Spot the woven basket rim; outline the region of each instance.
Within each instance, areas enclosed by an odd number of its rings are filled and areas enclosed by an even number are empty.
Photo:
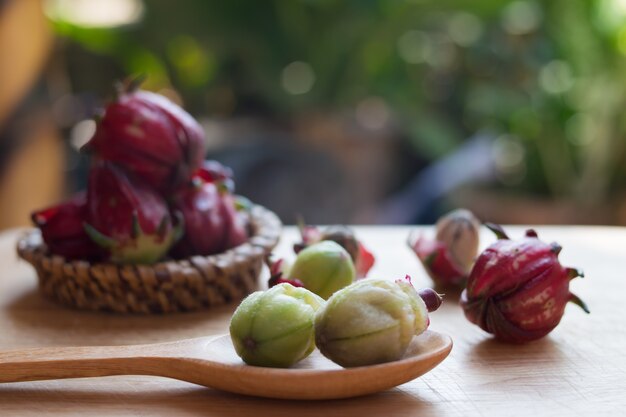
[[[222,258],[227,259],[234,253],[247,249],[260,248],[268,255],[277,244],[280,238],[282,224],[276,214],[261,205],[253,204],[250,211],[250,217],[253,233],[245,243],[216,254],[208,255],[199,255],[178,259],[167,259],[151,264],[116,264],[109,262],[92,262],[85,260],[67,260],[62,256],[49,253],[43,240],[39,228],[29,228],[19,237],[16,246],[18,256],[28,262],[34,265],[46,259],[50,261],[60,258],[64,265],[71,265],[75,266],[88,264],[90,268],[108,266],[123,267],[129,265],[151,268],[161,268],[165,266],[182,265],[187,263],[192,259],[203,258],[212,263],[218,263]]]

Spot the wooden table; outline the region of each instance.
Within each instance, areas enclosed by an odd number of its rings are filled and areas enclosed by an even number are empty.
[[[573,290],[588,303],[592,313],[588,316],[575,306],[569,306],[559,327],[543,340],[520,346],[499,344],[465,319],[454,297],[449,295],[441,309],[432,315],[432,329],[452,335],[455,344],[451,354],[442,364],[423,377],[389,391],[366,397],[315,403],[261,399],[228,394],[174,380],[140,376],[19,383],[0,385],[0,416],[86,415],[249,416],[407,415],[434,416],[572,416],[623,415],[626,411],[626,287],[626,228],[538,227],[540,237],[548,241],[558,240],[564,247],[560,257],[564,264],[584,268],[587,278],[573,281]],[[34,270],[15,256],[14,245],[19,231],[0,234],[0,349],[43,346],[126,344],[166,341],[225,332],[234,306],[223,307],[210,312],[164,316],[127,316],[71,311],[41,298],[37,291]],[[420,265],[404,244],[409,227],[361,227],[357,233],[377,255],[377,263],[370,276],[395,278],[410,274],[418,286],[431,284]],[[290,246],[296,239],[295,229],[287,228],[277,252],[291,256]],[[483,235],[483,247],[495,239],[486,231]],[[520,236],[522,228],[509,228],[510,235]]]

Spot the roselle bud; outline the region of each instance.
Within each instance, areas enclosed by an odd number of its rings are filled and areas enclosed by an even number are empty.
[[[207,182],[200,176],[194,176],[192,183],[185,187],[179,189],[174,196],[171,206],[173,211],[180,212],[184,220],[185,230],[184,236],[172,250],[173,255],[178,258],[182,258],[197,255],[210,255],[222,252],[245,242],[248,237],[243,215],[235,208],[236,204],[231,194],[215,182]]]
[[[419,289],[418,294],[426,304],[429,313],[437,310],[441,306],[443,299],[441,295],[434,290],[430,288]]]
[[[329,298],[325,306],[318,312],[315,322],[316,344],[324,356],[344,367],[362,366],[398,360],[404,355],[413,337],[425,331],[429,324],[427,306],[409,282],[401,279],[395,282],[371,278],[357,281],[351,285],[338,291]]]
[[[117,263],[130,263],[149,264],[160,260],[182,233],[182,220],[178,218],[178,225],[174,225],[165,202],[159,194],[145,183],[126,175],[119,167],[104,161],[95,161],[90,171],[87,198],[87,217],[84,226],[88,236],[98,245],[106,251],[108,260]]]
[[[464,209],[458,209],[444,216],[437,222],[435,239],[429,239],[423,236],[416,237],[414,233],[409,236],[409,245],[422,263],[426,271],[436,285],[443,287],[462,287],[478,253],[479,239],[479,223],[475,216],[469,211]]]
[[[299,226],[302,241],[294,245],[294,251],[297,253],[308,246],[323,241],[334,241],[343,247],[350,255],[355,267],[357,278],[364,278],[375,263],[375,258],[371,252],[356,238],[353,231],[349,228],[345,226],[331,226],[322,231],[314,226],[306,225],[301,222]]]
[[[586,313],[590,312],[582,300],[569,291],[570,280],[583,274],[578,269],[562,267],[558,259],[561,248],[557,243],[547,244],[539,240],[534,230],[527,230],[525,238],[518,240],[510,240],[502,228],[495,225],[488,225],[500,239],[483,251],[477,260],[468,278],[467,287],[461,295],[461,304],[468,319],[499,339],[504,341],[521,343],[538,339],[546,335],[558,325],[563,315],[566,304],[571,301],[580,306]]]
[[[324,300],[304,288],[297,288],[289,284],[284,283],[275,286],[266,291],[256,291],[243,300],[234,313],[230,323],[230,334],[236,352],[247,364],[259,366],[276,367],[288,367],[308,356],[315,349],[314,324],[316,311],[324,304]]]
[[[116,163],[161,191],[169,191],[188,181],[195,170],[200,167],[204,156],[204,132],[195,119],[178,106],[163,96],[145,91],[135,91],[136,85],[132,85],[127,91],[120,91],[117,99],[108,105],[98,123],[96,131],[86,148],[96,153],[99,158]]]
[[[85,222],[87,214],[86,197],[86,192],[79,192],[63,203],[34,212],[31,216],[33,222],[41,231],[43,240],[51,254],[62,256],[69,260],[81,259],[89,261],[98,259],[102,254],[102,250],[91,241],[84,229],[83,223]]]
[[[447,247],[450,258],[458,268],[466,274],[469,273],[478,254],[479,244],[479,235],[480,223],[476,217],[468,210],[464,209],[458,209],[451,212],[439,219],[436,225],[436,240],[443,243]]]

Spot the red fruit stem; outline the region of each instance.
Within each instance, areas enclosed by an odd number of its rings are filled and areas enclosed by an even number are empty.
[[[126,84],[126,92],[129,93],[133,92],[139,89],[139,88],[147,78],[147,74],[142,73],[140,74],[139,74],[133,78],[128,79],[125,84]]]
[[[146,80],[147,76],[144,74],[140,74],[134,77],[129,77],[122,81],[118,80],[114,82],[114,87],[116,95],[117,100],[121,95],[134,92],[139,88],[142,83]]]
[[[509,237],[501,226],[497,224],[488,222],[485,222],[484,225],[495,234],[498,239],[504,239],[508,240],[510,238]]]
[[[579,269],[568,267],[570,268],[566,268],[567,274],[567,276],[571,279],[575,279],[573,278],[579,277],[583,278],[585,276],[583,271]]]
[[[569,303],[570,302],[571,302],[577,305],[584,311],[588,314],[590,314],[590,311],[588,307],[579,297],[572,293],[570,293]]]

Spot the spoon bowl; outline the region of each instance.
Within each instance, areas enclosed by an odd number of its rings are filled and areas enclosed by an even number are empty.
[[[0,353],[0,382],[10,382],[120,375],[147,375],[167,377],[186,381],[224,391],[254,396],[285,399],[314,400],[346,398],[365,395],[385,390],[417,378],[432,369],[447,357],[452,347],[452,341],[448,336],[432,331],[427,331],[413,339],[403,358],[399,360],[382,364],[344,369],[323,356],[317,349],[309,357],[288,369],[259,367],[246,365],[236,354],[229,335],[225,335],[146,345],[99,347],[41,348]]]

